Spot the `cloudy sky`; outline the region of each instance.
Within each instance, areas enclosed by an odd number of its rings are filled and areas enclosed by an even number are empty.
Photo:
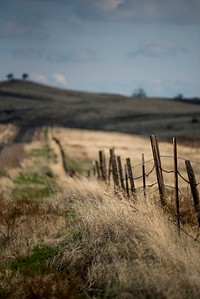
[[[90,91],[119,93],[130,95],[138,88],[144,88],[147,94],[153,96],[174,96],[181,92],[185,97],[200,96],[200,0],[0,0],[0,80],[4,80],[7,74],[11,72],[17,77],[21,77],[22,72],[27,72],[32,80],[64,88],[75,89]]]

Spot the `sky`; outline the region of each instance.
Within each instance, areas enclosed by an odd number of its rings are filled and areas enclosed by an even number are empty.
[[[185,97],[200,97],[200,0],[0,0],[0,80],[4,80],[9,73],[13,73],[16,78],[21,78],[23,73],[28,73],[31,80],[63,88],[95,92],[116,93],[131,95],[140,88],[144,89],[147,95],[152,96],[174,97],[180,93]]]

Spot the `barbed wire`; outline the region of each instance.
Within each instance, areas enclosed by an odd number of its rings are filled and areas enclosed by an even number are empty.
[[[190,183],[187,179],[183,177],[179,171],[177,172],[180,178],[187,183],[190,184]]]
[[[179,157],[178,155],[177,159],[180,160],[187,161],[185,160],[190,160],[190,162],[198,164],[200,164],[200,162],[198,161],[191,160],[187,158]],[[174,159],[174,157],[172,156],[164,155],[160,155],[161,158],[169,158]]]
[[[197,237],[195,238],[192,236],[182,228],[180,227],[179,226],[180,231],[181,231],[196,242],[200,244],[200,241],[197,240]],[[165,205],[165,209],[166,207],[169,211],[170,209],[172,213],[173,211],[172,216],[175,217],[176,217],[175,210],[171,207],[169,205]],[[189,221],[189,223],[194,225],[197,226],[197,222],[196,224],[194,221],[187,219],[187,224]],[[173,222],[175,221],[173,220],[168,217],[168,219],[173,225],[177,226],[177,223]],[[154,203],[152,204],[156,204],[155,205],[161,202],[161,200],[157,201]],[[198,229],[199,231],[199,226]]]

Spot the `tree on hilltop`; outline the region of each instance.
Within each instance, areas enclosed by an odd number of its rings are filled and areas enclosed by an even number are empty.
[[[7,77],[7,79],[11,81],[12,80],[14,80],[14,74],[13,73],[9,73],[6,77]]]
[[[24,80],[28,79],[29,75],[27,73],[23,73],[22,76],[23,81]]]
[[[133,94],[134,97],[145,98],[147,96],[145,90],[143,88],[139,88],[136,90],[135,91]]]

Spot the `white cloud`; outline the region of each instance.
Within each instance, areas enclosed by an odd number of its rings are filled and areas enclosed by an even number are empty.
[[[97,0],[93,0],[93,6],[103,11],[111,11],[117,9],[119,5],[120,5],[126,2],[126,0],[99,0],[101,1]]]
[[[34,81],[41,83],[48,83],[48,81],[47,77],[41,74],[34,74],[31,76]]]
[[[176,23],[181,24],[195,23],[199,23],[200,19],[199,0],[142,0],[84,0],[86,1],[79,0],[77,8],[77,14],[84,19],[96,20],[117,21],[117,20],[132,21],[138,23],[150,23],[155,22],[172,24]]]
[[[131,51],[128,53],[128,57],[144,56],[153,57],[173,56],[182,53],[186,53],[189,51],[183,47],[172,41],[164,40],[156,40],[158,41],[150,42],[149,43],[139,46],[135,51]]]
[[[61,84],[62,85],[67,86],[68,84],[68,82],[63,74],[59,73],[54,73],[52,76],[52,77],[56,82],[57,83]]]

